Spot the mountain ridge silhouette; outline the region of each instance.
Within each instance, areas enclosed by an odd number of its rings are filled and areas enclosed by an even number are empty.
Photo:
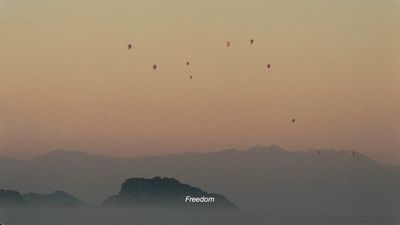
[[[400,204],[400,167],[382,165],[357,152],[354,156],[351,151],[324,149],[318,155],[316,150],[298,151],[288,151],[276,146],[263,147],[256,146],[245,151],[230,149],[217,152],[197,153],[179,153],[160,156],[152,156],[123,159],[89,154],[64,151],[59,151],[51,157],[43,157],[39,160],[23,161],[11,161],[2,159],[0,166],[0,179],[2,183],[0,188],[19,190],[23,192],[39,192],[44,193],[56,190],[63,190],[84,201],[96,205],[120,190],[120,184],[130,177],[173,177],[181,181],[214,193],[221,193],[245,210],[267,210],[271,207],[291,208],[304,202],[311,208],[317,208],[321,204],[331,208],[360,207],[376,207]]]
[[[121,185],[121,189],[117,195],[113,195],[102,202],[101,206],[106,207],[166,207],[170,208],[172,207],[184,209],[197,208],[201,208],[205,209],[209,208],[216,209],[216,208],[233,209],[237,207],[224,196],[220,194],[206,192],[196,187],[186,184],[184,184],[174,178],[158,177],[159,176],[151,178],[130,178],[124,181]],[[208,198],[210,197],[214,199],[214,202],[191,203],[186,201],[186,197]]]

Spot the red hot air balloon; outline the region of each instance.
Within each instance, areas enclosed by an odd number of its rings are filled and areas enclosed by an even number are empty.
[[[230,47],[231,43],[230,41],[226,41],[225,46],[226,47]]]

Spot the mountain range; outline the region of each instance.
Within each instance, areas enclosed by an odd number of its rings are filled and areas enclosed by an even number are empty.
[[[119,192],[121,183],[130,177],[173,177],[181,181],[215,193],[221,193],[236,204],[242,210],[254,212],[270,212],[282,209],[287,212],[293,210],[323,210],[327,211],[338,210],[350,212],[357,210],[381,210],[395,214],[400,212],[400,167],[381,165],[359,153],[354,154],[350,151],[329,150],[289,152],[277,146],[262,147],[257,146],[244,151],[234,149],[224,150],[219,152],[197,153],[185,153],[157,156],[126,159],[119,159],[73,151],[57,150],[28,161],[23,161],[0,157],[0,188],[18,190],[22,192],[51,192],[55,190],[63,190],[78,198],[95,205],[99,204],[108,197]]]
[[[0,208],[17,207],[29,207],[52,208],[77,207],[88,206],[88,204],[83,202],[67,193],[62,191],[55,191],[52,193],[45,194],[31,193],[21,194],[15,190],[8,190],[0,189]]]

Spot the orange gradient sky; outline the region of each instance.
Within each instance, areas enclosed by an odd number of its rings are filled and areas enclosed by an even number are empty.
[[[35,1],[0,0],[0,154],[16,158],[27,159],[58,148],[83,151],[120,157],[187,151],[213,151],[228,148],[246,148],[256,145],[277,144],[292,151],[319,148],[351,149],[362,152],[382,162],[400,164],[400,2],[395,0],[284,1],[280,0],[260,1],[65,1],[40,0]],[[272,64],[271,70],[266,72],[265,66],[268,62]],[[125,46],[133,42],[133,50],[129,51]],[[231,47],[225,48],[224,43],[231,40]],[[158,70],[152,71],[152,64],[158,64]],[[250,47],[249,38],[254,38],[255,43]],[[291,118],[296,118],[296,123],[291,123]]]

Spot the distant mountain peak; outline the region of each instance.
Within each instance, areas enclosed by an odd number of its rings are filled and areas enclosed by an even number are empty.
[[[254,146],[248,149],[247,151],[251,152],[262,151],[286,151],[285,149],[281,148],[282,147],[275,145],[265,146],[259,145],[255,145],[257,146]]]
[[[222,153],[234,153],[241,152],[241,151],[237,149],[232,148],[230,149],[225,149],[220,152]]]
[[[68,152],[68,151],[62,148],[58,148],[52,151],[53,152],[57,152],[64,153]]]
[[[61,148],[54,150],[47,153],[45,153],[37,157],[36,159],[47,158],[59,157],[60,156],[68,155],[70,152],[65,150]]]
[[[40,207],[77,207],[84,206],[88,205],[88,204],[63,191],[59,190],[57,190],[52,193],[47,194],[29,193],[22,195],[24,199],[33,205]]]
[[[96,155],[84,152],[78,151],[68,151],[64,149],[60,148],[47,153],[43,154],[34,159],[34,161],[51,160],[60,159],[58,160],[63,160],[67,158],[87,158],[92,157],[103,158],[107,158],[107,157],[99,155]]]

